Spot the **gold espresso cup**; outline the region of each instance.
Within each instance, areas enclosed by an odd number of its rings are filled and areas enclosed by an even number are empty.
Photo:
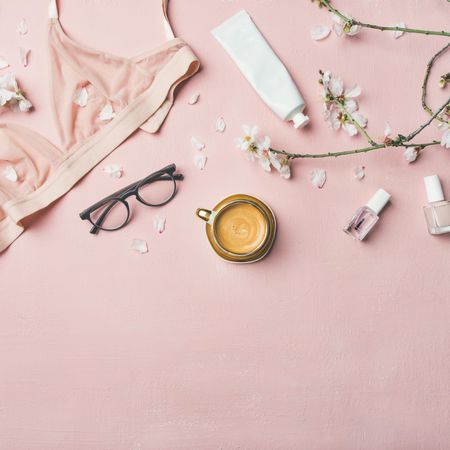
[[[277,228],[275,215],[268,205],[262,201],[254,197],[242,194],[237,194],[226,198],[220,202],[211,210],[199,208],[196,212],[197,216],[206,222],[206,231],[208,239],[214,251],[222,258],[227,261],[237,263],[249,263],[259,261],[269,253],[274,243]]]

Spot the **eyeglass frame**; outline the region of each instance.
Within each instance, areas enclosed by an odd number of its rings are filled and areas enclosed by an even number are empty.
[[[117,231],[125,227],[130,222],[131,216],[130,206],[126,200],[128,197],[135,196],[138,201],[146,206],[155,207],[163,206],[170,202],[175,196],[177,192],[177,186],[176,181],[180,181],[184,179],[184,175],[176,172],[176,164],[171,164],[151,174],[146,177],[123,188],[104,198],[82,211],[79,215],[82,220],[87,220],[93,225],[89,232],[96,235],[100,230],[107,231]],[[139,194],[139,189],[143,186],[160,180],[171,180],[174,186],[172,194],[168,198],[162,202],[157,204],[152,204],[145,201]],[[125,206],[127,211],[127,217],[124,223],[118,227],[111,229],[102,228],[101,226],[109,212],[118,201]],[[109,202],[113,202],[101,214],[95,224],[90,215],[96,210]]]

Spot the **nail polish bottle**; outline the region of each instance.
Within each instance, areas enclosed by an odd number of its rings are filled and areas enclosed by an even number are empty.
[[[424,207],[424,211],[427,223],[429,233],[433,235],[438,235],[448,233],[450,232],[450,202],[445,200],[441,184],[438,175],[432,175],[430,176],[424,177],[424,181],[427,197],[429,204]]]
[[[373,228],[379,219],[379,214],[388,202],[392,196],[383,189],[378,189],[378,190],[367,203],[366,205],[358,209],[352,218],[345,227],[344,231],[355,239],[362,241]]]

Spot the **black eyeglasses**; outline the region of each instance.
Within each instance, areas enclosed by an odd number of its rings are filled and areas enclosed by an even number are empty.
[[[138,201],[147,206],[162,206],[168,203],[175,197],[177,190],[176,181],[184,178],[182,174],[176,174],[176,164],[171,164],[139,181],[131,184],[103,199],[81,212],[80,216],[82,220],[88,220],[93,226],[90,231],[91,234],[97,234],[99,230],[110,231],[115,231],[124,227],[129,223],[131,216],[130,208],[126,200],[129,196],[135,196]]]

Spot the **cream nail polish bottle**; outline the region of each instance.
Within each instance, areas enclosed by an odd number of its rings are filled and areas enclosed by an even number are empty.
[[[427,223],[429,233],[433,235],[438,235],[448,233],[450,232],[450,202],[445,200],[441,184],[438,175],[432,175],[430,176],[424,177],[424,182],[428,201],[428,205],[424,207],[424,211]]]
[[[389,193],[382,189],[378,189],[377,191],[367,203],[366,205],[358,209],[352,218],[344,228],[344,231],[355,239],[362,241],[373,228],[379,219],[379,214],[381,211],[389,201],[391,197]]]

